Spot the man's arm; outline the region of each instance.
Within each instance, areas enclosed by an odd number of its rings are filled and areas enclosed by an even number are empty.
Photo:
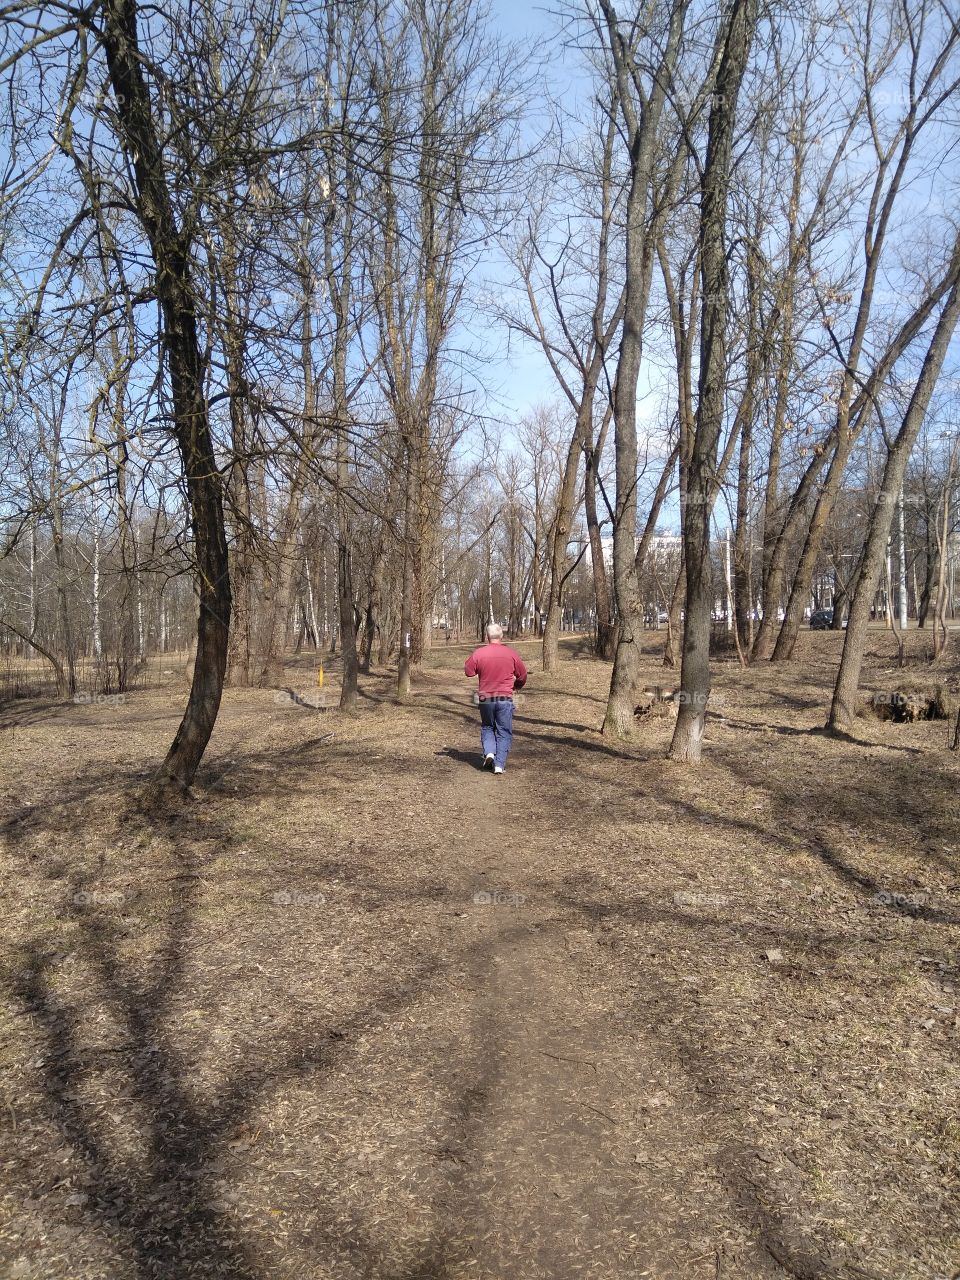
[[[472,677],[476,675],[478,670],[475,651],[467,660],[464,666],[464,672],[467,677]]]
[[[522,688],[526,682],[528,673],[526,668],[522,660],[518,654],[514,653],[514,678],[515,676],[514,687],[517,689]]]

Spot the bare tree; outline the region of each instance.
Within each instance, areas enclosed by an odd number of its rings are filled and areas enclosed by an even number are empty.
[[[674,0],[667,11],[652,17],[644,9],[628,24],[622,22],[610,0],[601,0],[598,24],[611,57],[629,162],[626,204],[625,282],[624,311],[613,392],[616,463],[616,495],[613,546],[614,581],[619,625],[618,639],[603,732],[620,737],[630,736],[640,683],[639,639],[643,621],[636,562],[638,440],[637,435],[637,393],[656,242],[656,228],[665,211],[653,206],[652,195],[657,159],[657,146],[669,89],[676,75],[689,0]]]
[[[522,285],[525,306],[504,312],[507,324],[538,344],[574,417],[565,459],[551,543],[549,583],[543,634],[542,662],[544,671],[556,671],[564,585],[568,572],[568,544],[574,520],[581,457],[589,458],[592,509],[596,526],[596,463],[603,450],[594,455],[593,444],[597,395],[604,378],[606,356],[619,329],[626,299],[618,263],[613,258],[616,214],[621,203],[620,184],[614,171],[616,148],[616,82],[607,85],[606,99],[585,133],[546,164],[540,176],[545,188],[538,211],[528,216],[522,236],[509,250]],[[601,609],[607,588],[602,553],[592,552]],[[610,622],[608,606],[604,625],[608,642]]]
[[[829,460],[807,532],[782,625],[772,656],[777,660],[790,659],[802,620],[826,525],[859,433],[871,421],[875,396],[898,360],[905,354],[951,286],[948,274],[918,275],[918,288],[885,342],[875,333],[876,351],[871,361],[868,344],[881,270],[889,255],[898,213],[913,165],[931,163],[920,143],[937,128],[944,108],[951,102],[960,83],[951,62],[960,37],[956,22],[945,18],[936,0],[918,0],[917,5],[899,4],[888,8],[870,3],[862,15],[862,27],[852,32],[862,53],[861,76],[875,169],[863,225],[863,262],[849,333],[844,342],[837,334],[838,322],[831,305],[839,301],[832,296],[822,302],[824,321],[842,366],[836,400],[836,413],[825,451]],[[910,87],[899,116],[885,113],[887,74],[905,78]]]
[[[950,292],[941,311],[899,430],[889,448],[880,491],[872,516],[856,592],[853,599],[829,719],[829,728],[834,732],[848,731],[852,723],[870,611],[884,565],[895,507],[911,452],[918,435],[960,317],[960,237],[958,233],[948,270],[951,279]]]
[[[703,304],[700,339],[700,367],[695,425],[687,470],[683,519],[683,540],[686,583],[681,673],[681,702],[670,750],[670,759],[693,763],[699,762],[711,681],[709,653],[712,598],[712,573],[710,563],[710,532],[727,377],[725,336],[728,319],[728,254],[725,231],[737,105],[757,26],[757,0],[735,0],[724,16],[718,43],[720,54],[715,93],[710,110],[708,145],[701,183],[700,258]]]
[[[436,466],[445,394],[448,409],[457,402],[457,387],[445,382],[443,363],[466,291],[468,270],[481,246],[483,229],[495,208],[511,162],[509,134],[515,112],[516,78],[512,60],[485,28],[474,0],[443,4],[433,0],[410,0],[392,23],[386,10],[377,19],[378,52],[373,71],[382,139],[376,186],[379,214],[376,238],[369,244],[370,268],[374,280],[382,390],[404,448],[402,553],[403,557],[398,698],[410,696],[411,671],[422,659],[432,602],[432,541],[442,468]]]
[[[933,660],[937,659],[945,652],[948,641],[948,633],[946,613],[948,600],[947,575],[954,481],[960,449],[960,440],[955,439],[950,449],[939,517],[937,524],[937,545],[939,561],[939,569],[933,637]]]

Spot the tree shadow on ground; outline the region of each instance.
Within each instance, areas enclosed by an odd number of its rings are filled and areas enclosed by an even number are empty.
[[[596,640],[591,634],[570,635],[569,633],[565,636],[561,633],[559,644],[563,657],[592,660],[609,667],[611,664],[609,660],[603,658],[596,653]]]
[[[559,698],[565,700],[581,700],[591,703],[596,706],[601,719],[606,709],[606,699],[594,694],[565,689],[559,689],[537,685],[529,687],[529,683],[523,687],[522,697],[526,701],[536,701],[542,698]]]
[[[819,1229],[816,1238],[803,1228],[797,1213],[790,1212],[795,1200],[772,1176],[772,1157],[763,1150],[770,1144],[770,1135],[744,1127],[736,1138],[717,1147],[713,1160],[732,1210],[778,1270],[795,1280],[837,1280],[852,1273],[831,1259],[832,1243],[828,1230]],[[643,965],[643,999],[628,1002],[631,1014],[621,1013],[626,1025],[632,1020],[666,1063],[678,1063],[688,1082],[682,1095],[706,1107],[722,1126],[734,1116],[742,1127],[742,1084],[719,1044],[714,1044],[714,1030],[697,1010],[684,1006],[684,1017],[677,1016],[677,989],[655,964]],[[764,944],[790,945],[830,962],[841,944],[857,955],[864,942],[859,938],[847,938],[793,924],[763,926],[752,920],[718,919],[660,904],[635,904],[601,901],[594,896],[598,885],[587,878],[571,881],[558,899],[593,926],[615,920],[643,926],[644,946],[649,946],[657,926],[666,926],[680,952],[703,947],[703,933],[716,934],[716,946],[728,946],[731,938],[757,953]],[[854,1273],[875,1280],[883,1280],[877,1273],[855,1267]],[[820,980],[812,971],[807,981]]]
[[[570,725],[542,720],[530,721],[535,728],[542,725],[597,735],[589,738],[566,737],[540,732],[533,733],[536,741],[597,755],[602,755],[622,761],[641,762],[661,753],[635,743],[623,743],[620,749],[605,744],[605,740],[600,738],[598,730],[585,726]],[[523,723],[524,718],[516,717]]]
[[[67,708],[72,709],[75,705],[71,702],[39,698],[31,698],[18,701],[11,701],[0,704],[0,730],[13,730],[47,722],[62,716]]]
[[[570,722],[559,722],[525,714],[519,710],[514,713],[514,725],[533,730],[536,738],[541,741],[598,751],[624,758],[632,758],[629,751],[617,751],[601,744],[574,738],[562,739],[538,732],[540,726],[568,730],[574,733],[599,734],[597,727]],[[475,706],[464,707],[462,702],[453,695],[442,695],[431,702],[424,699],[418,700],[418,706],[436,713],[454,716],[478,732],[480,725],[479,714]]]
[[[868,781],[860,774],[843,775],[835,758],[806,785],[795,776],[778,773],[759,758],[746,760],[726,759],[725,764],[744,785],[763,788],[772,799],[785,831],[800,833],[788,839],[794,846],[814,855],[843,882],[864,892],[896,914],[916,917],[943,924],[960,923],[956,912],[944,911],[920,901],[905,901],[899,885],[882,884],[876,873],[857,868],[828,833],[822,814],[828,809],[858,831],[874,852],[887,849],[955,875],[960,859],[955,851],[952,856],[932,849],[933,842],[957,841],[958,829],[954,815],[938,812],[931,802],[932,788],[909,787],[905,782],[902,764],[873,758]],[[951,771],[940,770],[941,796],[953,798],[955,783]],[[715,821],[730,823],[768,838],[770,833],[752,823],[713,816]]]
[[[331,1026],[322,1019],[296,1020],[246,1045],[241,1063],[228,1071],[212,1097],[202,1100],[193,1084],[189,1054],[177,1042],[179,997],[194,998],[189,971],[200,893],[200,861],[179,823],[168,867],[152,866],[151,873],[176,885],[162,927],[163,939],[148,966],[126,958],[122,924],[88,905],[90,895],[79,891],[67,897],[69,918],[76,927],[75,954],[87,977],[82,991],[65,992],[58,978],[56,955],[39,941],[25,944],[11,979],[12,993],[40,1040],[35,1076],[45,1117],[84,1164],[93,1190],[85,1224],[110,1239],[119,1275],[130,1266],[141,1280],[182,1280],[187,1275],[217,1280],[263,1280],[271,1272],[255,1254],[256,1233],[238,1226],[221,1200],[215,1168],[230,1139],[279,1088],[310,1078],[321,1080],[338,1072],[359,1042],[424,997],[449,961],[433,956],[417,962],[405,982],[387,973],[387,986]],[[443,1276],[449,1243],[440,1233],[423,1245],[415,1267],[391,1271],[359,1222],[351,1246],[359,1275]],[[481,1122],[486,1099],[496,1085],[490,1054],[477,1054],[484,1070],[465,1088],[449,1123],[463,1166]],[[314,1246],[343,1257],[334,1210],[336,1186],[311,1187],[311,1208],[320,1219]],[[109,1119],[99,1098],[90,1099],[91,1064],[106,1053],[112,1068],[122,1069],[124,1084],[110,1098]],[[93,1049],[85,1041],[85,1030],[106,1018],[120,1043]],[[492,949],[503,939],[480,940],[466,953],[493,967]],[[114,1135],[132,1126],[136,1140],[124,1148]],[[162,823],[150,822],[160,836],[166,834]]]
[[[768,721],[760,722],[738,720],[718,709],[716,718],[737,729],[749,732],[809,739],[823,738],[873,750],[880,749],[916,755],[924,754],[919,748],[889,743],[880,743],[857,738],[849,734],[830,731],[822,725],[808,726],[796,726],[772,723]]]
[[[96,981],[96,997],[122,1032],[129,1093],[124,1103],[141,1139],[142,1155],[136,1164],[113,1151],[99,1112],[80,1101],[88,1071],[88,1052],[81,1043],[85,1009],[58,992],[55,957],[39,942],[26,946],[14,984],[21,1006],[33,1016],[44,1043],[39,1070],[47,1114],[96,1178],[98,1204],[90,1211],[116,1223],[142,1280],[180,1280],[188,1274],[219,1280],[262,1280],[267,1275],[219,1202],[209,1169],[229,1137],[275,1089],[315,1071],[327,1073],[346,1062],[357,1041],[415,1002],[438,974],[440,961],[421,963],[411,984],[379,993],[333,1029],[320,1022],[291,1026],[252,1047],[243,1067],[207,1106],[198,1102],[190,1085],[190,1067],[170,1032],[176,1016],[174,997],[184,991],[202,861],[179,826],[175,834],[181,850],[168,866],[179,886],[166,921],[166,940],[148,977],[139,977],[124,959],[123,938],[104,915],[76,904],[69,909],[79,932],[81,958]],[[737,1213],[755,1226],[768,1255],[795,1277],[825,1280],[836,1273],[817,1243],[797,1236],[786,1215],[774,1207],[779,1194],[755,1159],[753,1134],[744,1131],[735,1145],[718,1156],[718,1165]],[[723,1112],[736,1089],[721,1054],[711,1046],[709,1028],[695,1022],[667,1026],[655,1013],[667,1007],[673,993],[667,980],[644,970],[652,998],[640,1009],[645,1034],[680,1059],[693,1091]],[[226,759],[247,795],[296,793],[329,757],[327,734],[282,749],[232,752]],[[456,1197],[452,1191],[445,1226],[436,1230],[406,1267],[384,1262],[360,1227],[357,1261],[362,1273],[386,1280],[442,1280],[454,1265],[456,1242],[452,1234]],[[570,913],[591,921],[615,912],[639,924],[678,924],[697,936],[711,925],[693,914],[655,905],[601,903],[591,898],[588,885],[572,886],[558,901]],[[62,823],[64,809],[104,794],[102,771],[90,769],[88,775],[56,790],[57,809],[32,806],[6,827],[12,839]],[[812,799],[753,759],[726,764],[748,785],[765,787],[785,809],[786,825],[803,833]],[[462,1091],[459,1108],[464,1155],[483,1121],[486,1089],[496,1085],[495,1072]],[[866,892],[879,891],[879,882],[847,865],[830,845],[817,851],[818,833],[795,837],[794,848],[813,851],[834,874]],[[800,928],[764,927],[744,920],[739,927],[741,938],[788,939],[815,950],[837,945],[839,939]],[[639,757],[574,737],[540,733],[539,726],[551,722],[529,719],[532,738],[569,749],[572,764],[579,749],[598,751],[622,760]],[[771,831],[746,820],[721,819],[684,802],[670,801],[691,819],[725,823],[731,831],[770,841]],[[904,799],[907,820],[931,822],[919,797]],[[337,759],[338,769],[363,755],[364,743],[348,742]],[[336,1188],[315,1188],[318,1213],[335,1197]],[[895,902],[886,909],[943,924],[955,921],[899,908]],[[331,1213],[319,1233],[335,1249],[335,1224]],[[475,726],[469,710],[434,709]],[[875,801],[862,797],[863,817],[876,822]],[[476,763],[476,755],[448,748],[442,754]],[[876,785],[889,788],[897,781],[891,768]],[[731,924],[715,926],[729,937]],[[208,837],[214,826],[195,833]]]

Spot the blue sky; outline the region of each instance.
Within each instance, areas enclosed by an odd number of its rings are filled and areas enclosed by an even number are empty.
[[[490,0],[491,13],[503,34],[511,38],[518,38],[528,35],[540,36],[546,31],[554,30],[553,20],[547,15],[546,6],[526,0]]]
[[[576,68],[574,55],[564,52],[557,40],[558,24],[545,5],[534,0],[488,0],[491,21],[502,38],[516,42],[533,56],[544,59],[544,94],[568,101],[587,84],[583,73]],[[510,338],[509,355],[506,350],[506,333],[497,333],[501,353],[484,371],[482,379],[491,394],[488,410],[493,417],[516,421],[533,405],[558,398],[561,393],[544,357],[536,346],[515,334]],[[484,273],[495,279],[509,268],[496,265],[491,272],[489,265]]]
[[[577,99],[590,93],[590,77],[574,50],[564,48],[559,37],[559,22],[547,5],[531,0],[488,0],[491,21],[501,36],[517,43],[534,58],[542,58],[544,94],[568,107],[576,106]],[[490,335],[497,346],[497,356],[482,370],[481,379],[489,394],[487,410],[493,419],[503,419],[503,437],[509,436],[510,426],[535,404],[557,400],[567,404],[538,345],[513,333],[507,354],[507,334],[499,327]],[[642,369],[639,409],[640,425],[647,421],[658,439],[663,394],[662,377],[655,366],[647,361]],[[498,279],[506,280],[512,269],[502,262],[485,263],[484,274],[495,286]],[[530,124],[530,140],[536,140],[536,125]]]

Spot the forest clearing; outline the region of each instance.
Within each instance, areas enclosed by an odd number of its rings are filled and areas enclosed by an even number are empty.
[[[821,734],[841,637],[805,632],[798,663],[774,669],[719,663],[702,767],[694,773],[663,759],[674,713],[647,718],[632,745],[600,737],[609,670],[580,638],[564,638],[560,672],[533,675],[517,709],[515,750],[503,779],[482,773],[461,644],[431,649],[408,706],[394,704],[390,671],[375,671],[354,715],[336,711],[336,662],[325,684],[335,708],[319,710],[314,658],[290,658],[285,692],[229,690],[191,803],[149,819],[130,801],[169,739],[183,700],[184,672],[114,703],[13,703],[3,714],[4,970],[16,993],[3,1018],[4,1097],[2,1271],[12,1277],[138,1278],[609,1277],[929,1279],[953,1275],[960,1259],[956,926],[960,920],[957,795],[960,767],[944,722],[897,724],[861,717],[852,742]],[[867,656],[870,689],[895,687],[892,638],[873,631]],[[652,635],[644,649],[650,681],[664,678]]]
[[[4,918],[0,975],[0,1280],[960,1280],[960,220],[960,23],[953,0],[229,0],[0,0],[0,849]]]

